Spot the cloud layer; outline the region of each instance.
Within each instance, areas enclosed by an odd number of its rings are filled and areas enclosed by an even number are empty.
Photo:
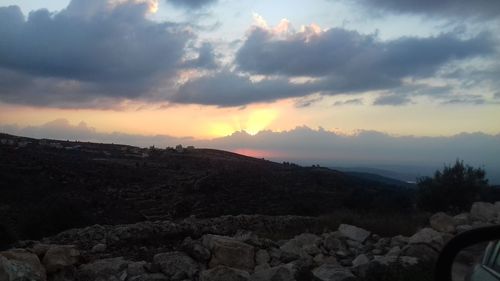
[[[434,16],[444,16],[456,18],[462,17],[489,18],[498,18],[500,15],[500,2],[493,0],[476,0],[472,1],[466,0],[441,0],[437,1],[433,0],[356,0],[363,6],[372,9],[376,9],[389,11],[397,13],[405,13],[422,14]]]

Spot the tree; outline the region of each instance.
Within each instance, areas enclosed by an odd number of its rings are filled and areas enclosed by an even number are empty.
[[[418,180],[417,205],[420,209],[430,211],[446,211],[457,212],[470,210],[472,203],[483,199],[484,195],[488,188],[488,182],[485,178],[486,173],[484,169],[472,167],[468,165],[464,165],[463,161],[457,160],[453,166],[445,166],[442,171],[437,170],[433,177],[423,177]]]

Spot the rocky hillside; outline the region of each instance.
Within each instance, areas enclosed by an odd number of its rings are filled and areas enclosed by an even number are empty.
[[[452,217],[442,213],[434,214],[429,221],[429,226],[408,237],[403,236],[383,237],[364,229],[343,223],[334,231],[326,229],[315,233],[306,230],[317,227],[317,218],[290,216],[227,216],[210,219],[198,219],[192,218],[177,222],[168,221],[144,222],[128,225],[104,226],[96,225],[80,229],[73,229],[36,241],[20,241],[15,248],[0,253],[0,281],[22,280],[53,281],[73,280],[170,281],[192,280],[215,281],[317,280],[321,281],[374,280],[431,280],[433,263],[444,244],[457,233],[473,228],[500,222],[500,202],[494,204],[478,202],[473,205],[471,211]],[[268,238],[274,233],[295,231],[301,228],[304,232],[289,239],[277,240]]]
[[[317,215],[348,207],[353,208],[400,210],[411,208],[410,191],[321,167],[302,167],[289,163],[276,163],[224,151],[192,148],[141,148],[123,145],[24,138],[0,134],[0,217],[0,249],[4,240],[35,239],[54,234],[66,229],[97,224],[121,224],[145,221],[182,219],[194,215],[198,217],[215,217],[223,215],[255,214],[272,215]]]

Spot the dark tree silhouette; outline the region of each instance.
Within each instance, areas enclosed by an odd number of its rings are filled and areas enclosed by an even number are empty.
[[[433,212],[438,211],[460,212],[469,210],[473,202],[483,199],[488,190],[488,182],[485,178],[485,171],[481,168],[475,168],[468,165],[464,165],[463,161],[457,160],[453,166],[445,166],[442,171],[436,171],[433,177],[423,177],[418,180],[417,204],[420,209]]]

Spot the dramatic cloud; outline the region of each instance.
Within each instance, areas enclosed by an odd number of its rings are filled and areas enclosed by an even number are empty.
[[[215,3],[219,0],[167,0],[167,2],[171,3],[176,6],[189,9],[199,9]]]
[[[186,61],[183,66],[189,68],[196,68],[215,69],[217,66],[213,47],[210,43],[204,42],[198,50],[199,53],[197,58],[190,60]]]
[[[493,0],[441,0],[437,1],[433,0],[356,0],[360,4],[371,9],[375,9],[389,11],[397,13],[405,13],[420,14],[436,16],[447,16],[456,18],[461,17],[494,18],[498,18],[500,15],[500,2]]]
[[[221,71],[214,74],[200,77],[187,82],[181,86],[176,95],[172,99],[173,102],[226,106],[237,106],[257,102],[268,102],[283,98],[304,96],[313,91],[316,86],[310,83],[300,84],[292,84],[286,79],[266,79],[259,81],[252,81],[248,76],[241,76],[229,71]]]
[[[290,161],[305,165],[318,164],[325,166],[360,166],[381,168],[386,167],[406,167],[408,172],[415,174],[415,168],[420,167],[424,171],[430,173],[436,169],[441,168],[444,163],[450,163],[459,158],[472,165],[485,167],[490,178],[495,182],[500,182],[500,159],[496,156],[500,154],[500,135],[489,135],[481,133],[464,133],[447,137],[432,137],[392,136],[384,133],[373,131],[361,131],[353,135],[345,135],[320,128],[316,130],[306,127],[298,127],[292,130],[279,132],[262,131],[253,136],[243,132],[236,132],[229,136],[210,140],[197,140],[190,138],[179,138],[162,135],[150,136],[119,133],[101,133],[83,123],[72,125],[66,120],[61,119],[39,126],[33,126],[22,128],[16,126],[0,125],[0,131],[30,137],[64,139],[87,141],[130,144],[145,147],[152,145],[159,147],[174,146],[179,144],[243,152],[247,152],[277,161]]]
[[[26,20],[17,5],[0,9],[0,71],[15,77],[15,80],[26,81],[31,76],[30,88],[24,84],[13,82],[1,85],[0,99],[30,104],[35,100],[39,104],[46,100],[56,99],[60,103],[75,101],[73,92],[78,93],[81,100],[95,98],[95,93],[104,97],[122,97],[133,98],[147,94],[150,89],[161,81],[173,77],[184,54],[184,47],[192,35],[174,23],[159,23],[148,20],[146,15],[155,9],[154,2],[146,1],[101,1],[73,0],[65,10],[55,14],[42,10],[31,12]],[[30,94],[43,91],[47,87],[46,92],[56,92],[55,97],[41,97],[46,93],[40,93],[37,97]],[[50,90],[50,84],[37,81],[49,78],[55,87]],[[45,85],[41,88],[35,88],[41,83]],[[65,90],[67,94],[62,94],[61,87]],[[15,92],[21,96],[15,97]]]
[[[236,62],[241,70],[254,74],[296,76],[326,77],[330,82],[332,89],[355,89],[364,85],[376,87],[386,87],[398,84],[400,79],[407,77],[428,77],[434,75],[437,69],[449,62],[455,60],[494,53],[494,43],[488,33],[483,33],[468,39],[462,39],[451,33],[444,33],[434,37],[421,38],[417,37],[403,37],[394,40],[382,41],[375,34],[364,35],[357,32],[339,28],[334,28],[323,31],[318,28],[310,27],[298,32],[289,32],[284,35],[265,28],[254,28],[237,54]],[[341,86],[335,86],[337,81]]]

